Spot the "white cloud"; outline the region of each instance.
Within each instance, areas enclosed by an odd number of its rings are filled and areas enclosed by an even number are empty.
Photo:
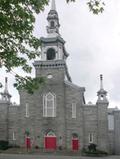
[[[120,55],[120,0],[105,0],[106,5],[103,14],[99,15],[93,15],[89,10],[84,0],[77,1],[74,3],[66,4],[64,0],[56,0],[57,8],[59,16],[61,26],[60,31],[62,36],[66,42],[66,48],[70,55],[68,59],[68,66],[69,70],[74,82],[79,85],[86,87],[86,97],[87,101],[91,100],[95,102],[96,98],[97,98],[96,93],[99,88],[99,74],[103,73],[104,77],[104,88],[108,91],[109,95],[109,99],[111,103],[110,106],[116,106],[116,105],[120,106],[120,99],[119,95],[120,93],[119,89],[120,61],[119,63]],[[45,12],[40,14],[36,18],[36,22],[34,34],[38,37],[46,35],[46,28],[47,22],[46,18],[49,10],[49,6],[47,6]],[[16,92],[10,84],[10,91],[14,96],[13,100],[17,99]],[[13,83],[13,79],[10,75],[10,83]],[[0,77],[0,80],[3,80],[3,77]]]

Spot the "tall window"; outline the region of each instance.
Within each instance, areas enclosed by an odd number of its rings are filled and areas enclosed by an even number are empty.
[[[72,103],[72,118],[76,118],[76,103]]]
[[[93,143],[93,142],[94,136],[93,138],[93,133],[89,133],[89,143]]]
[[[49,92],[49,93],[43,96],[43,116],[46,117],[56,117],[56,96],[53,94]]]
[[[12,135],[12,140],[15,141],[16,140],[15,133],[13,130]]]
[[[25,108],[26,109],[25,112],[26,110],[25,115],[28,119],[29,115],[29,104],[27,102]]]
[[[49,48],[47,52],[47,60],[54,60],[56,55],[55,52],[56,51],[52,48]]]
[[[114,115],[110,114],[108,114],[108,129],[110,130],[114,130]]]

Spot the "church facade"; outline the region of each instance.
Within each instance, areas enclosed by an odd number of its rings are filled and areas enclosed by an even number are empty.
[[[60,26],[59,21],[58,14],[56,10],[55,2],[56,1],[52,0],[52,6],[47,18],[48,22],[47,30],[48,36],[41,38],[41,60],[34,62],[34,66],[36,71],[36,77],[47,77],[47,83],[39,89],[35,91],[32,95],[28,94],[26,91],[22,90],[19,91],[20,97],[20,106],[13,105],[10,101],[11,96],[8,91],[7,84],[7,78],[5,84],[5,89],[3,93],[1,93],[0,108],[0,140],[6,140],[13,144],[23,147],[25,146],[26,138],[28,143],[30,142],[34,147],[37,146],[40,148],[48,150],[56,150],[59,148],[66,150],[72,150],[81,151],[85,147],[92,143],[96,144],[98,149],[111,153],[119,154],[120,140],[119,134],[120,132],[120,111],[115,109],[109,109],[108,107],[109,103],[107,99],[107,93],[103,87],[103,78],[100,74],[100,89],[97,93],[98,98],[95,105],[90,103],[86,105],[84,94],[85,88],[73,84],[71,78],[69,74],[68,69],[66,62],[67,58],[69,55],[65,48],[65,42],[59,33],[59,28]]]

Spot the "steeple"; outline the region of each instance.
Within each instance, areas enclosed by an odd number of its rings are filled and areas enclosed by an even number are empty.
[[[47,20],[48,20],[47,32],[49,37],[55,37],[59,35],[59,28],[60,26],[59,21],[58,14],[56,10],[56,7],[55,0],[52,0],[51,5],[51,9],[49,13],[48,14]]]
[[[9,78],[5,77],[5,88],[3,93],[1,93],[2,99],[2,101],[5,101],[10,102],[11,95],[9,94],[8,89],[8,79]]]
[[[103,75],[101,73],[100,78],[100,89],[97,93],[98,98],[97,102],[108,102],[107,97],[106,99],[107,93],[108,92],[104,90],[103,85]]]
[[[60,26],[59,21],[58,14],[56,10],[56,7],[55,0],[51,0],[51,7],[47,17],[48,24],[47,29],[47,33],[48,33],[47,37],[41,37],[41,59],[39,62],[35,62],[34,65],[37,70],[38,70],[38,65],[40,70],[41,69],[41,67],[43,71],[44,69],[45,77],[48,73],[48,78],[51,77],[52,77],[51,72],[55,75],[55,80],[60,72],[61,79],[63,79],[67,80],[71,82],[71,80],[70,76],[68,72],[67,63],[66,65],[66,60],[69,55],[67,51],[66,50],[65,46],[65,42],[64,40],[59,33],[59,28]],[[62,74],[61,72],[62,70],[63,72]],[[55,71],[58,70],[60,71]],[[57,76],[56,74],[57,72]],[[50,73],[50,77],[49,75]],[[47,68],[49,69],[46,69]],[[50,71],[51,70],[53,71]],[[36,72],[37,74],[37,71]]]

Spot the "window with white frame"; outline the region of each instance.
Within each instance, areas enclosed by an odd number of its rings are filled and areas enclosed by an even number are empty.
[[[16,140],[15,133],[13,130],[12,135],[12,140],[15,141]]]
[[[114,130],[114,115],[112,114],[108,114],[108,130]]]
[[[43,96],[43,116],[46,117],[56,117],[56,96],[50,92],[48,93],[47,94]]]
[[[93,143],[94,137],[93,133],[89,133],[89,143]]]
[[[72,118],[76,118],[76,103],[72,103]]]
[[[25,108],[26,109],[25,111],[25,115],[28,119],[29,115],[29,104],[27,102]]]

